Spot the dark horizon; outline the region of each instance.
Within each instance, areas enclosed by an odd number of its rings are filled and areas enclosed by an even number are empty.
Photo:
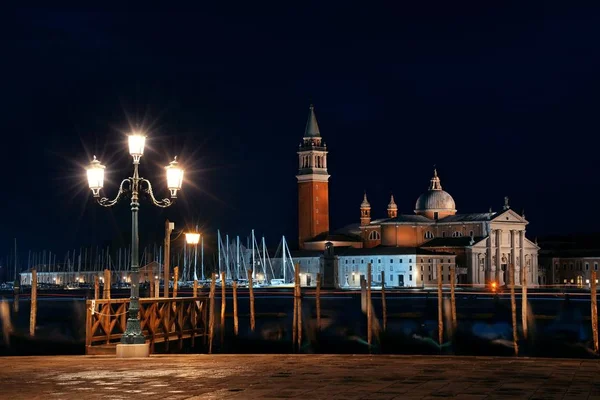
[[[451,5],[442,3],[436,6],[392,5],[339,9],[332,6],[261,10],[257,8],[225,10],[204,7],[181,12],[14,9],[2,40],[5,50],[2,130],[4,143],[0,151],[0,166],[4,169],[3,228],[0,232],[0,261],[11,254],[16,236],[21,260],[29,251],[50,250],[57,253],[109,241],[129,246],[130,213],[127,200],[110,211],[93,203],[83,172],[94,153],[107,167],[106,196],[115,196],[118,182],[130,174],[130,162],[123,135],[137,123],[149,132],[148,149],[142,160],[141,173],[153,182],[157,196],[166,196],[163,167],[176,155],[186,168],[186,181],[178,205],[162,211],[143,201],[140,208],[141,245],[162,240],[165,218],[175,221],[176,229],[197,225],[211,236],[217,231],[245,237],[253,229],[274,248],[284,234],[293,248],[297,239],[296,151],[302,137],[310,103],[314,104],[319,126],[329,151],[331,230],[358,222],[363,191],[367,191],[374,218],[384,218],[390,193],[394,194],[400,213],[412,214],[417,197],[427,189],[435,164],[443,186],[454,198],[459,213],[499,211],[507,195],[514,210],[527,216],[527,237],[599,231],[600,214],[572,214],[600,193],[595,177],[600,56],[595,38],[600,37],[600,4],[586,7],[562,4]]]

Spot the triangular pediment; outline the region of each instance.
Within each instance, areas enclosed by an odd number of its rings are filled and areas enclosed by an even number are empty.
[[[472,248],[475,249],[485,249],[487,246],[487,241],[488,237],[486,236],[487,237],[480,238],[471,245]]]
[[[532,241],[527,238],[525,238],[525,242],[524,244],[526,249],[531,249],[540,250],[540,246],[536,243]]]
[[[491,221],[496,222],[509,222],[523,223],[527,224],[528,222],[520,215],[511,209],[506,209],[508,210],[504,210],[496,215],[495,215]]]

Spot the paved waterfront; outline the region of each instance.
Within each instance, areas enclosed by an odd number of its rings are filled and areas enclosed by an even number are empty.
[[[285,398],[326,399],[438,399],[443,397],[457,399],[600,399],[600,361],[543,359],[474,357],[306,355],[153,355],[149,359],[121,360],[108,356],[0,357],[0,399],[101,399],[105,400],[150,398],[198,400],[219,399],[280,399]]]

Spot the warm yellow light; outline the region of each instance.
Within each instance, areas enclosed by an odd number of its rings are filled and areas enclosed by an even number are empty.
[[[191,232],[193,233],[185,233],[187,245],[188,244],[192,245],[196,245],[199,243],[200,239],[200,233],[195,233]]]
[[[103,186],[105,166],[100,163],[94,155],[94,159],[86,169],[87,173],[88,182],[89,186],[92,191],[94,196],[97,197],[99,196],[99,191]]]
[[[183,181],[183,177],[184,171],[179,166],[177,160],[177,156],[169,165],[165,167],[167,176],[167,185],[172,197],[176,197],[177,191],[181,189]]]
[[[146,136],[138,132],[135,132],[128,136],[129,148],[130,153],[134,158],[138,158],[142,156],[144,151]]]

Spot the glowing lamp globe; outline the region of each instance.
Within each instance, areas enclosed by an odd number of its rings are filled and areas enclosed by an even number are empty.
[[[165,167],[166,171],[167,179],[167,186],[171,193],[171,197],[173,198],[177,197],[177,191],[182,188],[184,170],[179,167],[176,156],[175,158],[169,165]]]
[[[185,234],[187,244],[192,245],[196,245],[199,243],[200,239],[200,235],[199,233],[191,232]]]
[[[129,150],[130,154],[133,156],[134,160],[139,162],[139,160],[143,154],[145,145],[146,136],[137,132],[135,132],[128,136]]]
[[[93,160],[87,168],[86,168],[89,187],[92,191],[94,197],[99,197],[99,190],[103,187],[104,175],[105,166],[100,163],[96,158],[96,156],[94,156]]]

